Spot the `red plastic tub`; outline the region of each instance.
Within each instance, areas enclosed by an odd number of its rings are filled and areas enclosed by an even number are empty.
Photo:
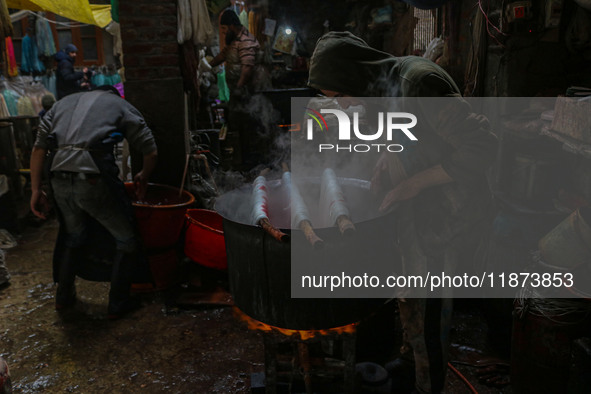
[[[188,209],[186,212],[187,228],[185,238],[185,246],[184,251],[186,256],[201,265],[211,268],[223,270],[227,269],[227,261],[223,228],[223,219],[217,212],[203,209]]]
[[[150,250],[168,248],[176,244],[179,240],[185,219],[185,213],[187,209],[195,200],[194,196],[190,193],[184,190],[179,197],[179,189],[170,186],[158,184],[148,184],[146,195],[143,201],[135,201],[133,194],[133,183],[125,183],[126,189],[131,198],[141,237],[146,249]]]

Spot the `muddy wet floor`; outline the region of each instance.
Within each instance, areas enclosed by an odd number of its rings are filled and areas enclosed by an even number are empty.
[[[9,363],[15,392],[109,392],[230,393],[249,392],[249,373],[262,370],[262,342],[258,333],[250,331],[237,322],[230,307],[205,305],[190,310],[166,307],[166,293],[139,294],[144,306],[128,317],[115,321],[105,320],[109,284],[77,280],[78,302],[74,309],[61,314],[54,310],[54,286],[51,274],[51,256],[58,223],[51,221],[38,228],[27,228],[17,247],[7,251],[7,264],[12,276],[10,287],[0,291],[0,354]]]
[[[178,393],[246,393],[251,391],[251,373],[264,372],[264,354],[262,334],[248,329],[237,320],[232,309],[222,297],[205,295],[191,287],[200,279],[189,278],[171,290],[138,294],[142,301],[142,308],[117,321],[106,320],[108,284],[77,279],[78,302],[74,309],[61,314],[54,310],[55,286],[52,281],[51,260],[58,225],[54,219],[35,227],[25,227],[17,247],[7,251],[7,265],[12,277],[10,286],[0,291],[0,354],[10,366],[14,391],[18,393],[48,392],[101,393],[155,392]],[[474,357],[483,357],[473,349],[486,347],[486,326],[469,305],[468,312],[456,311],[453,335],[457,344],[451,355],[462,360],[472,352]],[[477,370],[458,363],[459,368],[482,393],[492,393],[500,390],[478,385]],[[448,370],[447,391],[455,393],[470,392],[462,382]],[[364,346],[362,337],[357,346]]]

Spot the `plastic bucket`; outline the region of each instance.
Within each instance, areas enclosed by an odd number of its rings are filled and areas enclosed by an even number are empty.
[[[185,244],[184,251],[186,256],[201,265],[211,268],[223,270],[227,269],[227,260],[223,227],[223,219],[217,212],[203,209],[190,209],[186,211],[187,227],[185,237]]]
[[[184,190],[179,197],[179,189],[170,186],[158,184],[148,184],[146,195],[143,201],[135,201],[133,195],[133,183],[124,184],[131,199],[140,234],[145,248],[149,250],[169,248],[178,242],[184,224],[187,207],[194,203],[195,199],[192,194]]]

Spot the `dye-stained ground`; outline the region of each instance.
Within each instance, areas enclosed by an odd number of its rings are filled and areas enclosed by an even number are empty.
[[[238,320],[220,289],[225,287],[224,273],[205,273],[188,260],[183,263],[177,284],[166,291],[139,293],[143,307],[118,321],[106,320],[108,284],[77,280],[78,302],[73,310],[61,314],[54,310],[54,286],[51,273],[51,261],[53,245],[57,232],[57,221],[50,220],[35,226],[24,226],[18,246],[7,251],[6,261],[12,277],[10,286],[0,290],[0,355],[9,363],[15,393],[134,393],[244,393],[251,392],[251,374],[264,372],[263,334],[250,330]],[[510,387],[492,388],[479,384],[477,373],[483,369],[468,365],[493,354],[486,338],[488,329],[477,305],[461,303],[454,314],[452,358],[463,362],[454,364],[481,393],[510,392]],[[388,325],[377,331],[366,329],[358,339],[358,359],[382,359],[395,356],[398,344],[390,337],[399,337],[399,321],[387,318]],[[467,386],[449,370],[446,391],[452,393],[469,393]],[[391,393],[387,383],[379,386],[362,386],[357,392]]]

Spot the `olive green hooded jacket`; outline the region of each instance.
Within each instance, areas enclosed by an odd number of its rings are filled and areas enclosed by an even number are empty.
[[[455,183],[432,188],[415,197],[415,206],[419,207],[423,225],[419,231],[434,232],[442,246],[459,233],[466,230],[470,224],[486,211],[490,195],[486,179],[486,171],[494,160],[497,149],[497,138],[488,130],[489,124],[485,117],[473,113],[468,103],[461,98],[460,90],[448,73],[439,66],[427,59],[415,56],[397,57],[370,47],[361,39],[348,32],[330,32],[319,39],[310,62],[309,85],[316,89],[333,91],[355,97],[416,97],[421,99],[409,99],[422,104],[412,108],[419,121],[413,131],[419,140],[414,144],[408,144],[408,140],[403,143],[405,150],[396,156],[401,161],[408,176],[436,165],[440,164]],[[455,114],[451,120],[441,123],[451,102]],[[438,103],[437,99],[447,107],[439,106],[434,112],[431,104],[423,107],[422,103]]]

